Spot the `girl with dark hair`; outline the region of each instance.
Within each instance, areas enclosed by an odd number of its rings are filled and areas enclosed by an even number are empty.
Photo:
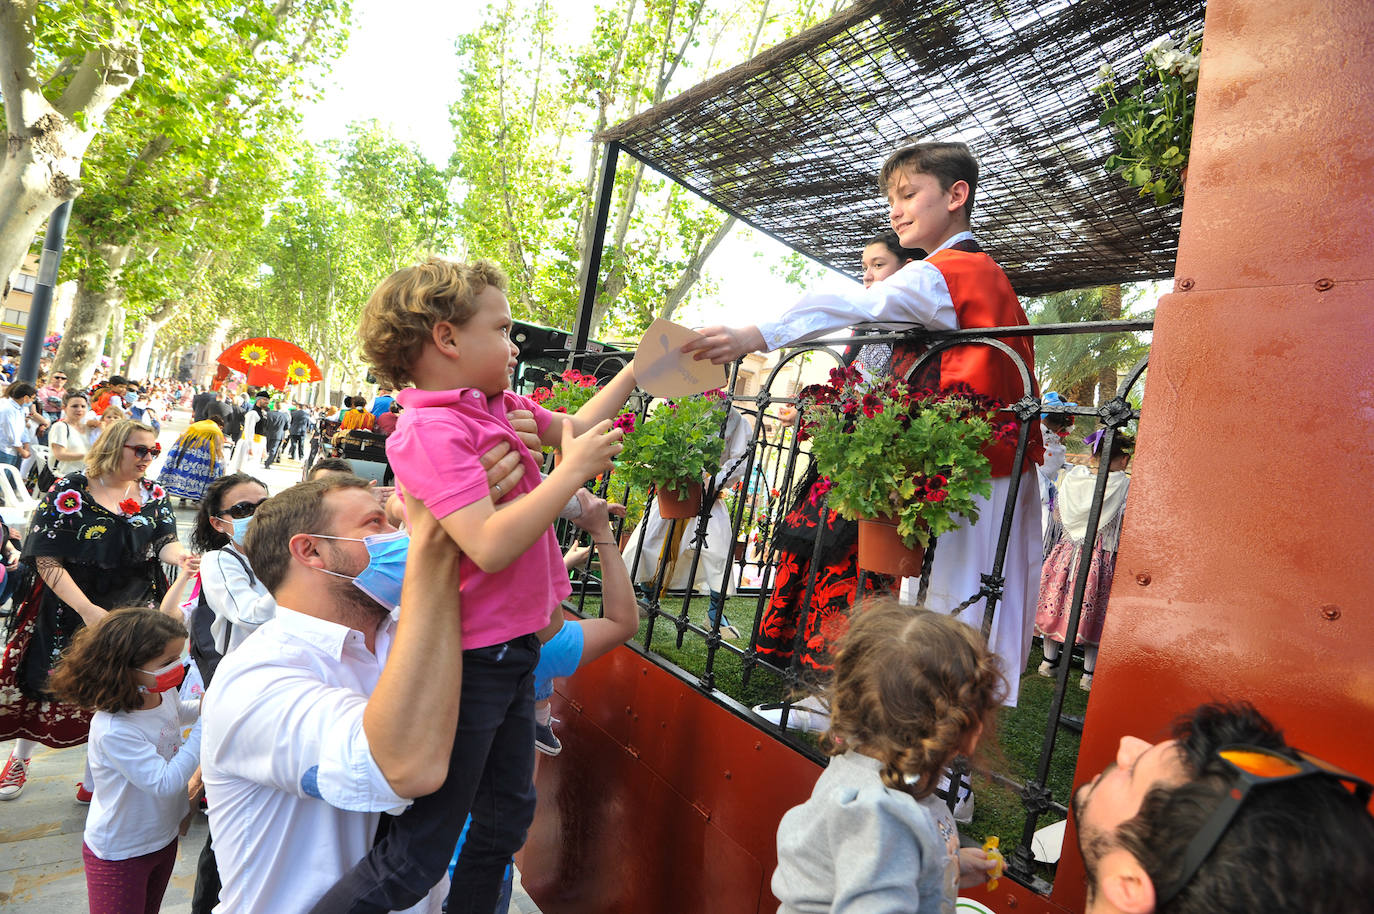
[[[244,537],[257,509],[269,496],[265,483],[247,474],[239,473],[213,481],[205,492],[191,537],[192,547],[203,553],[200,569],[201,597],[190,621],[197,650],[212,647],[215,656],[223,656],[275,614],[275,605],[266,589],[253,573],[243,550]],[[203,678],[208,686],[212,670],[198,657]],[[203,632],[209,632],[213,645],[203,643]]]
[[[947,615],[880,600],[855,610],[853,622],[837,646],[830,698],[832,718],[821,748],[832,757],[806,802],[784,814],[777,834],[778,864],[771,883],[783,914],[820,910],[951,911],[961,886],[982,883],[992,866],[982,849],[960,849],[958,832],[947,805],[935,793],[942,771],[959,755],[972,755],[998,708],[1005,686],[995,659],[978,631]]]
[[[91,722],[88,756],[96,787],[83,834],[83,858],[91,914],[119,914],[158,910],[176,860],[178,837],[189,823],[188,785],[198,765],[200,744],[199,701],[182,702],[176,692],[186,672],[181,656],[186,643],[186,630],[177,620],[154,609],[138,607],[113,610],[94,625],[80,632],[51,675],[49,686],[60,699],[94,712]],[[183,728],[195,722],[187,739],[182,741]]]
[[[65,393],[62,399],[64,417],[53,424],[49,436],[49,445],[52,459],[51,468],[54,474],[59,477],[84,469],[86,456],[91,443],[85,420],[89,409],[89,398],[83,390],[72,390]]]
[[[812,489],[818,476],[813,466],[803,478],[789,512],[783,518],[775,542],[780,551],[772,594],[760,620],[757,641],[757,654],[782,668],[791,663],[798,625],[803,628],[800,663],[804,672],[823,675],[829,670],[829,647],[843,631],[857,595],[857,523],[840,518],[834,511],[822,512]],[[864,284],[867,289],[923,255],[920,251],[903,248],[895,233],[888,231],[873,237],[863,250]],[[893,351],[889,343],[873,343],[854,348],[846,355],[870,371],[885,369]],[[809,698],[801,707],[814,713],[789,714],[789,727],[822,731],[826,725],[823,707]],[[816,579],[809,603],[804,606],[817,525],[823,527]],[[890,578],[869,574],[866,593],[890,588]],[[769,705],[754,709],[763,716],[776,721],[780,719],[779,706]]]

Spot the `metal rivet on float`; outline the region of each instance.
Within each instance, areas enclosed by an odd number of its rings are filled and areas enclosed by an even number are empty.
[[[1337,606],[1333,604],[1324,604],[1320,609],[1320,613],[1323,618],[1328,621],[1334,621],[1340,618],[1341,614],[1341,609]]]
[[[1006,903],[1008,908],[1017,908],[1019,903],[1015,895],[1008,894],[1006,897]]]
[[[1321,278],[1314,283],[1315,290],[1319,292],[1324,292],[1333,288],[1335,284],[1334,281],[1329,278]]]
[[[1179,291],[1188,291],[1193,288],[1195,283],[1193,279],[1189,278],[1178,280],[1177,286]]]
[[[1147,572],[1141,572],[1136,575],[1136,582],[1141,586],[1148,586],[1152,580],[1151,575]]]

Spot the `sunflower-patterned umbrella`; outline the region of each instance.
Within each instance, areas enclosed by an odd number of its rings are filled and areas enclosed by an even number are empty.
[[[232,344],[217,358],[216,362],[246,374],[248,384],[256,387],[267,386],[279,389],[292,385],[322,380],[323,376],[318,366],[309,354],[295,344],[275,338],[252,338]]]

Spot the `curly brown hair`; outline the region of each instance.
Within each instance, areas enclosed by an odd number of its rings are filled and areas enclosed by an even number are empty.
[[[136,710],[142,706],[142,698],[133,675],[134,668],[143,668],[161,654],[170,640],[187,637],[187,630],[182,622],[157,610],[144,607],[114,609],[95,624],[81,629],[50,675],[47,685],[48,691],[61,700],[91,710],[118,712]]]
[[[883,761],[883,784],[921,799],[933,792],[943,769],[966,748],[971,738],[989,725],[1007,687],[996,661],[979,632],[951,616],[901,604],[891,599],[878,599],[857,607],[849,629],[838,643],[830,696],[831,724],[821,746],[831,756],[856,748]]]
[[[503,293],[508,290],[508,279],[501,267],[491,260],[479,259],[469,264],[431,256],[425,263],[395,271],[375,288],[362,312],[358,332],[364,357],[381,383],[400,387],[412,381],[410,372],[437,324],[444,321],[460,327],[475,314],[477,297],[490,285]]]

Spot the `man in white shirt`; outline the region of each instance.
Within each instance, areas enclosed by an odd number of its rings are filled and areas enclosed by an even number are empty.
[[[422,503],[407,501],[411,535],[403,593],[404,622],[398,625],[390,612],[352,582],[368,568],[370,584],[383,565],[371,559],[363,537],[394,532],[363,480],[332,476],[293,487],[261,504],[244,543],[253,569],[279,603],[276,615],[222,661],[204,702],[202,764],[214,847],[223,884],[217,913],[294,914],[307,911],[370,848],[382,811],[400,812],[411,799],[438,790],[445,777],[458,715],[461,674],[460,614],[452,610],[458,587],[459,552]],[[447,888],[445,881],[412,911],[438,912]]]

